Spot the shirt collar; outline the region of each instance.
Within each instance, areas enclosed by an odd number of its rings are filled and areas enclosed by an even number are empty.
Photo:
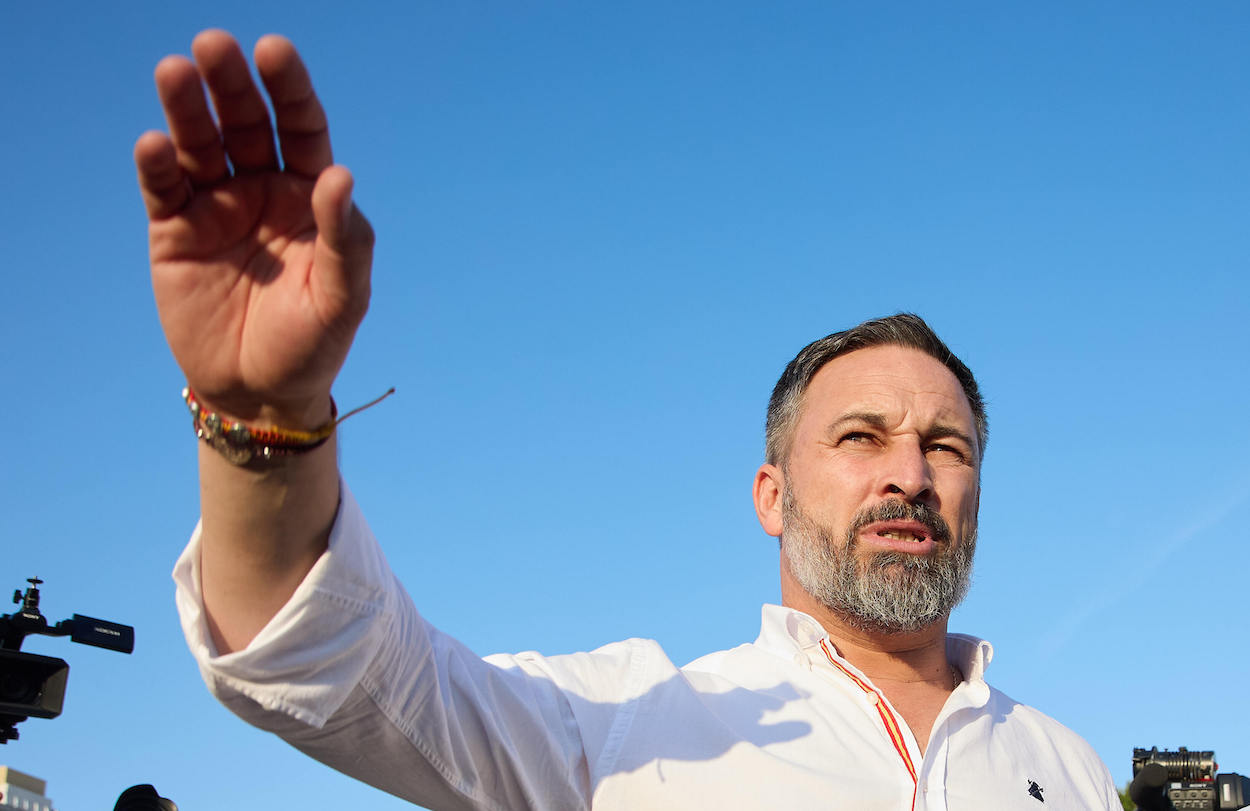
[[[827,638],[827,634],[817,620],[803,612],[779,605],[765,604],[762,608],[761,630],[755,645],[785,658],[791,658],[797,652],[805,652],[819,647],[820,641]],[[946,659],[960,669],[966,681],[971,682],[983,681],[985,672],[993,657],[993,646],[987,641],[971,635],[954,633],[946,635]]]

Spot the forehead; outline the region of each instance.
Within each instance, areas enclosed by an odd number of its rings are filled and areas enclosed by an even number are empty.
[[[908,418],[926,423],[940,422],[954,424],[971,434],[974,430],[974,417],[968,400],[956,376],[935,358],[917,349],[890,345],[857,350],[833,359],[816,373],[804,394],[799,420],[800,432],[805,427],[819,430],[830,421],[849,413],[874,413],[885,417],[890,424],[900,424]]]

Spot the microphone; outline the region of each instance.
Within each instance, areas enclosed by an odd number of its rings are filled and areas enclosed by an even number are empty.
[[[1129,786],[1129,796],[1141,811],[1173,811],[1174,807],[1166,795],[1164,788],[1168,781],[1168,769],[1158,762],[1148,762],[1141,767]]]

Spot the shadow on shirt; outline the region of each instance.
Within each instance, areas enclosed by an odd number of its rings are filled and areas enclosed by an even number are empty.
[[[665,780],[677,763],[713,761],[742,744],[759,749],[802,739],[813,731],[795,704],[810,695],[783,679],[769,686],[742,685],[708,671],[681,672],[652,640],[629,640],[589,652],[547,658],[534,653],[480,658],[460,642],[415,619],[408,643],[384,646],[364,668],[365,673],[321,727],[307,724],[278,709],[263,709],[243,695],[220,695],[221,700],[252,723],[280,735],[298,749],[344,773],[410,801],[436,809],[585,808],[602,782],[653,765],[657,772],[636,775],[646,781]]]

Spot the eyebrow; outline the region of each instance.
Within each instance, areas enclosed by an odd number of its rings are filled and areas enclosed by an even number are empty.
[[[827,432],[830,436],[837,433],[848,424],[865,424],[883,431],[886,427],[886,420],[883,414],[874,412],[850,412],[840,416],[829,425]]]
[[[840,416],[829,425],[826,433],[832,437],[849,424],[864,424],[879,430],[885,430],[887,426],[887,420],[883,414],[876,412],[850,412]],[[952,425],[945,423],[935,423],[925,434],[925,439],[936,439],[951,438],[960,440],[974,451],[978,450],[977,444],[967,433]]]
[[[954,438],[960,440],[975,452],[980,452],[977,443],[967,434],[963,431],[951,425],[943,423],[937,423],[931,427],[929,434],[929,438],[939,439],[946,438]]]

